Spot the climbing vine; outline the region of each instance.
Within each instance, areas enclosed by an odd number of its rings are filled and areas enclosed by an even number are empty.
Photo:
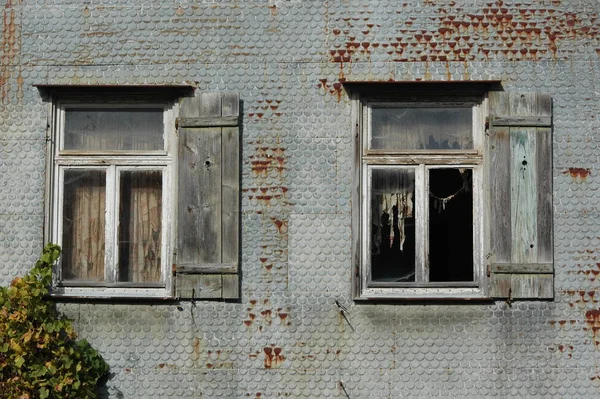
[[[36,264],[25,276],[15,278],[9,287],[0,287],[0,397],[24,399],[67,398],[96,398],[95,389],[98,380],[108,372],[109,366],[95,349],[86,340],[77,340],[77,334],[74,330],[72,321],[60,315],[54,303],[46,299],[52,278],[52,266],[60,254],[60,246],[48,244]]]

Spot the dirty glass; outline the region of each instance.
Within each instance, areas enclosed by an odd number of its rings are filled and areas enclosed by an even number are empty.
[[[62,226],[62,276],[64,280],[104,281],[105,246],[105,212],[106,174],[104,170],[71,169],[64,172],[64,188]]]
[[[399,150],[425,149],[430,150],[459,149],[473,149],[472,124],[472,107],[424,107],[420,108],[402,107],[373,107],[372,114],[370,149]]]
[[[466,282],[474,280],[473,267],[473,170],[468,168],[440,168],[429,170],[429,259],[430,281],[459,281]]]
[[[101,151],[115,151],[160,150],[164,149],[163,134],[164,130],[163,115],[165,111],[161,108],[116,108],[67,108],[65,114],[64,141],[64,150]]]
[[[119,250],[119,257],[118,282],[158,282],[161,278],[162,212],[162,171],[143,171],[123,171],[120,176],[119,215],[118,240]]]
[[[371,172],[370,247],[372,281],[387,282],[415,282],[415,277],[415,174],[414,169],[400,168],[373,168]]]

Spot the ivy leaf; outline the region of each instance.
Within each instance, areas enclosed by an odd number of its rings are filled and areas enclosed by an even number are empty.
[[[15,364],[19,369],[24,364],[25,360],[22,356],[17,356],[15,359]]]
[[[49,392],[47,388],[43,387],[39,389],[40,397],[40,399],[45,399],[49,397]]]

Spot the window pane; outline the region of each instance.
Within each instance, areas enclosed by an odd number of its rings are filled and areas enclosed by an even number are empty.
[[[372,108],[372,136],[370,145],[371,149],[466,149],[473,149],[472,126],[472,108],[463,107],[425,108]]]
[[[62,276],[64,280],[104,281],[105,246],[105,209],[106,175],[104,170],[90,170],[74,169],[64,171],[63,221],[62,230]]]
[[[415,281],[415,209],[414,205],[415,191],[415,174],[413,169],[381,169],[373,168],[371,178],[371,229],[370,236],[372,281],[407,282]]]
[[[429,174],[430,191],[429,196],[429,251],[430,281],[473,281],[473,220],[472,169],[452,168],[430,169]]]
[[[118,282],[158,282],[161,278],[162,212],[162,176],[161,171],[122,171],[120,177],[120,204],[118,237],[119,253],[119,271]]]
[[[64,150],[97,150],[101,151],[116,150],[160,150],[164,148],[163,134],[164,130],[163,123],[163,108],[68,108],[65,113]]]

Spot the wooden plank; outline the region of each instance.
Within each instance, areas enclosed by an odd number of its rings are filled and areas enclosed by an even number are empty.
[[[502,273],[525,274],[552,273],[553,271],[553,263],[532,263],[528,264],[520,263],[492,263],[490,267],[492,273]]]
[[[178,125],[180,129],[179,166],[178,248],[177,281],[177,295],[183,298],[239,298],[239,292],[239,233],[240,184],[239,131],[239,95],[235,93],[201,93],[192,98],[185,99],[181,104]]]
[[[490,118],[491,124],[496,127],[501,126],[508,126],[531,127],[550,127],[552,124],[552,120],[551,116],[494,116]]]
[[[553,297],[552,229],[552,152],[551,141],[552,105],[550,96],[538,93],[497,93],[489,93],[492,105],[490,118],[492,138],[490,138],[492,163],[495,156],[494,147],[498,144],[493,138],[498,131],[509,131],[510,161],[508,169],[510,174],[510,201],[503,202],[510,205],[510,233],[505,236],[512,241],[509,259],[496,256],[490,266],[492,273],[489,278],[489,296],[494,297],[502,297],[516,299],[549,299]],[[490,227],[492,245],[497,245],[496,240],[504,234],[498,231],[498,225],[492,216]],[[497,168],[490,168],[490,179],[493,193],[502,187],[495,182],[494,170]]]
[[[205,117],[182,117],[178,118],[177,122],[177,126],[181,128],[190,128],[213,127],[237,127],[239,124],[239,116],[228,116],[224,117],[220,116],[207,116]]]
[[[200,93],[199,96],[199,110],[197,116],[204,117],[208,117],[213,116],[220,117],[222,114],[222,104],[221,100],[222,94],[220,93]]]
[[[222,245],[222,257],[221,261],[227,263],[237,263],[239,260],[239,247],[240,225],[239,215],[240,203],[240,177],[239,128],[222,128],[222,152],[221,156],[222,164],[222,216],[221,223]]]
[[[510,131],[510,145],[511,149],[510,164],[511,180],[510,184],[511,224],[512,239],[511,262],[516,263],[537,263],[537,203],[536,154],[535,128],[518,128],[512,127]]]
[[[236,299],[240,297],[240,292],[239,275],[235,274],[236,275],[222,275],[222,298],[227,299]]]
[[[553,258],[553,202],[552,179],[552,137],[550,129],[542,129],[538,128],[536,134],[537,178],[537,206],[537,229],[538,241],[537,254],[539,262],[552,262]]]
[[[526,274],[516,275],[518,274],[511,274],[511,297],[514,299],[549,299],[553,298],[554,291],[553,288],[553,274],[534,274],[530,275]]]
[[[231,274],[238,273],[238,263],[217,263],[213,264],[209,263],[200,264],[192,263],[180,263],[176,265],[175,271],[178,273],[189,274],[216,274],[220,273],[227,274]]]
[[[195,275],[181,274],[176,276],[176,297],[183,299],[217,299],[222,297],[222,280],[221,275],[217,274],[213,275]]]
[[[493,298],[528,299],[553,299],[553,274],[495,274],[490,277],[490,287],[489,296]]]
[[[178,244],[178,262],[187,263],[221,263],[221,133],[220,128],[204,128],[199,135],[198,130],[182,129],[180,133],[179,173]]]
[[[520,116],[551,116],[551,103],[550,98],[548,95],[535,92],[524,93],[508,92],[507,96],[509,104],[509,108],[508,113],[503,115]]]
[[[451,164],[455,165],[466,164],[480,164],[483,159],[483,155],[474,153],[476,154],[470,155],[463,154],[455,155],[413,155],[404,154],[388,155],[374,155],[372,154],[364,155],[362,159],[364,163],[376,164],[383,165],[387,164],[394,165],[402,164],[403,165],[418,165],[424,163],[429,164],[437,164],[446,165]]]
[[[353,142],[352,153],[353,158],[351,174],[353,184],[351,190],[351,210],[352,214],[351,221],[351,237],[352,243],[351,248],[351,255],[352,259],[350,264],[353,284],[352,289],[352,294],[354,298],[360,298],[362,282],[361,277],[366,280],[367,273],[365,269],[361,270],[361,222],[362,218],[361,213],[361,156],[362,152],[361,135],[361,130],[362,118],[361,120],[362,108],[357,93],[351,93],[352,100],[351,103],[353,120],[351,130]]]
[[[424,283],[429,282],[430,270],[430,261],[429,250],[430,246],[428,241],[429,235],[429,220],[427,216],[429,207],[429,194],[430,192],[428,171],[423,163],[414,169],[415,175],[415,199],[414,203],[415,235],[415,283]]]
[[[180,105],[179,116],[181,118],[192,118],[199,117],[200,102],[200,98],[197,93],[195,97],[187,97],[183,99]]]
[[[489,278],[489,290],[488,295],[492,298],[508,298],[511,291],[511,274],[492,274]]]
[[[235,117],[235,118],[239,117],[239,93],[223,93],[221,100],[221,116],[224,117]]]
[[[490,205],[490,251],[495,257],[494,259],[499,262],[509,262],[512,247],[511,234],[511,226],[510,217],[511,213],[510,192],[510,150],[509,129],[505,127],[498,128],[494,127],[491,130],[488,149],[489,157],[489,166],[488,170],[490,195],[488,200]]]

